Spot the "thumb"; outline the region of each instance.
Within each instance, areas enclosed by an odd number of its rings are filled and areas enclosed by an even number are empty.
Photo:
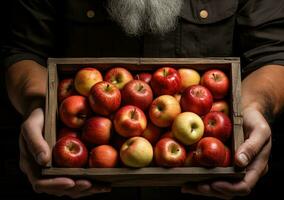
[[[245,141],[237,150],[235,156],[235,163],[240,167],[245,167],[260,153],[267,142],[269,142],[271,131],[269,125],[265,123],[259,123],[258,126],[255,126],[248,135],[249,135],[247,139]]]
[[[33,110],[29,116],[26,120],[22,125],[21,132],[24,138],[28,148],[30,152],[34,157],[34,158],[39,165],[45,165],[49,162],[51,158],[51,154],[50,149],[47,143],[44,139],[42,134],[44,122],[44,114],[42,108],[38,108],[34,110]]]

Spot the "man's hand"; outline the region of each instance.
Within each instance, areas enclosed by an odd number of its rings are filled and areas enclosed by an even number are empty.
[[[260,177],[267,173],[268,169],[268,161],[271,150],[271,130],[268,121],[277,116],[284,108],[284,81],[283,77],[284,73],[284,67],[280,65],[268,65],[259,68],[247,76],[242,82],[242,110],[244,122],[243,126],[245,135],[245,141],[238,149],[235,155],[235,164],[241,167],[246,167],[246,174],[244,178],[237,182],[218,181],[211,183],[201,183],[197,185],[183,187],[182,191],[202,195],[213,196],[226,199],[229,199],[235,196],[249,194],[252,189],[256,184]]]
[[[252,107],[248,107],[243,111],[244,121],[244,130],[246,138],[244,143],[239,147],[235,155],[235,162],[238,166],[243,167],[247,167],[246,169],[247,171],[245,177],[241,180],[237,182],[218,181],[210,183],[200,183],[196,185],[190,185],[182,187],[182,192],[186,193],[190,193],[200,195],[213,196],[224,199],[230,199],[235,196],[243,196],[249,194],[259,179],[266,173],[268,169],[268,165],[267,165],[271,149],[271,131],[269,125],[265,119],[259,111]]]
[[[31,113],[22,125],[21,132],[19,139],[20,151],[20,167],[22,171],[26,174],[35,191],[39,193],[45,193],[52,194],[57,196],[61,196],[65,195],[69,196],[73,198],[77,198],[90,195],[97,193],[110,192],[111,188],[107,186],[101,185],[92,185],[91,181],[85,180],[73,180],[68,178],[62,177],[53,178],[49,179],[44,179],[40,178],[40,166],[44,166],[50,161],[51,157],[51,151],[48,145],[44,139],[42,133],[44,122],[44,114],[42,108],[37,108],[31,112]]]

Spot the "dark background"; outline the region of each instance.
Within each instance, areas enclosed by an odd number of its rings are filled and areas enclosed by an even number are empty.
[[[20,131],[21,117],[15,110],[10,103],[5,89],[4,78],[4,69],[0,65],[0,142],[0,199],[13,199],[17,198],[40,199],[55,199],[52,196],[34,193],[30,184],[23,173],[19,169],[18,135]],[[269,171],[258,183],[250,195],[240,199],[249,199],[270,198],[273,196],[281,195],[282,171],[283,166],[282,158],[283,148],[282,146],[284,137],[282,133],[284,133],[284,115],[281,115],[275,122],[272,127],[273,131],[273,143],[272,152],[270,160]],[[9,25],[9,18],[7,17],[10,11],[9,4],[8,6],[9,0],[4,1],[0,1],[0,44],[3,43],[8,36],[7,30]],[[169,188],[168,192],[163,191],[167,194],[165,199],[175,199],[176,196],[171,197],[171,189]],[[122,192],[127,194],[127,190],[123,189]]]

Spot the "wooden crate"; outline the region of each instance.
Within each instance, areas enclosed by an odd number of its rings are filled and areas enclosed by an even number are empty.
[[[223,70],[229,77],[231,81],[230,104],[231,119],[233,123],[232,146],[232,155],[244,140],[242,125],[242,119],[240,107],[241,82],[240,69],[240,62],[238,58],[146,58],[66,58],[56,59],[52,58],[48,60],[48,88],[46,98],[45,127],[44,135],[51,149],[54,147],[56,140],[56,125],[58,117],[57,92],[58,79],[67,76],[74,76],[77,71],[84,67],[95,67],[103,72],[115,66],[122,66],[132,72],[151,72],[163,66],[170,66],[176,68],[190,68],[195,69],[201,73],[209,69],[215,68]],[[85,178],[98,181],[111,183],[112,187],[145,186],[180,186],[185,183],[191,181],[199,181],[211,179],[226,178],[241,178],[245,175],[245,170],[240,170],[233,166],[227,167],[218,167],[209,169],[201,167],[184,167],[172,168],[148,167],[139,169],[125,168],[57,168],[52,166],[52,160],[46,168],[42,169],[42,175],[50,177],[57,176],[63,176],[77,178]]]

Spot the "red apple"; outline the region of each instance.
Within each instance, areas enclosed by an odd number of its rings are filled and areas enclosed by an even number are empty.
[[[196,114],[192,112],[183,112],[176,117],[172,125],[172,131],[173,135],[177,140],[183,144],[187,145],[191,145],[199,141],[202,137],[204,133],[204,125],[202,119]]]
[[[198,142],[196,150],[194,153],[194,156],[197,161],[201,166],[208,167],[215,167],[222,166],[226,158],[226,151],[225,146],[219,139],[212,137],[204,137]]]
[[[92,109],[95,113],[105,116],[107,116],[114,112],[120,107],[121,101],[121,94],[119,89],[114,85],[110,83],[105,81],[101,81],[101,82],[96,83],[91,89],[89,97],[89,102]]]
[[[171,126],[172,123],[175,118],[181,111],[180,105],[176,99],[172,96],[168,95],[164,95],[157,97],[152,103],[149,109],[149,116],[153,124],[159,127],[167,127]]]
[[[223,71],[216,69],[211,69],[213,70],[209,70],[204,73],[201,78],[201,84],[210,90],[215,100],[216,99],[220,99],[224,98],[227,94],[229,89],[229,84],[230,86],[229,80],[227,76]]]
[[[157,142],[159,138],[161,133],[161,129],[158,127],[154,125],[150,122],[148,124],[147,122],[147,127],[143,133],[142,133],[141,137],[143,137],[147,139],[152,145],[156,143]]]
[[[106,72],[104,79],[104,80],[113,84],[119,89],[121,90],[129,81],[133,80],[133,76],[132,75],[127,69],[119,67],[115,67],[117,68],[113,68]]]
[[[183,111],[193,112],[201,116],[202,116],[209,112],[212,106],[213,100],[213,98],[209,90],[206,88],[200,85],[194,85],[185,89],[184,93],[182,95],[180,103]]]
[[[136,80],[140,80],[146,82],[147,84],[151,84],[150,83],[152,76],[152,74],[150,73],[138,73],[140,74],[136,74],[135,78]]]
[[[67,136],[72,137],[79,138],[78,134],[79,135],[77,130],[72,129],[67,127],[63,127],[62,129],[61,127],[57,135],[57,140],[61,139],[63,137]]]
[[[154,151],[154,155],[156,163],[158,166],[167,167],[178,167],[183,166],[186,158],[186,151],[184,147],[180,144],[174,140],[170,138],[164,138],[160,140],[159,140],[155,146]]]
[[[89,67],[85,67],[87,68],[83,68],[78,71],[75,76],[74,84],[77,91],[80,94],[87,97],[88,95],[89,97],[89,93],[93,85],[103,80],[103,78],[101,74],[97,69]]]
[[[181,91],[183,91],[188,87],[194,85],[198,85],[200,82],[200,76],[198,72],[196,70],[192,69],[185,68],[181,68],[179,69],[178,70],[178,71],[181,77]]]
[[[84,125],[82,131],[82,140],[86,143],[92,145],[99,145],[108,144],[110,140],[111,136],[112,128],[112,123],[110,119],[103,117],[91,117],[93,118],[89,118]]]
[[[90,114],[90,110],[87,99],[85,97],[81,96],[71,96],[64,99],[59,108],[59,112],[60,118],[63,123],[70,128],[78,128],[82,127],[86,120]]]
[[[147,120],[145,115],[143,111],[139,108],[135,106],[129,105],[128,105],[119,109],[115,115],[114,120],[114,126],[117,133],[124,137],[130,138],[129,137],[139,136],[143,133],[147,126]]]
[[[77,168],[83,167],[86,165],[88,158],[88,153],[87,149],[83,143],[78,139],[74,137],[72,137],[66,136],[57,141],[53,149],[53,159],[56,165],[60,167]]]
[[[154,73],[151,80],[151,84],[153,91],[156,96],[165,95],[173,95],[180,92],[181,88],[181,78],[178,72],[178,71],[173,68],[169,67],[163,67],[154,72]]]
[[[64,79],[59,82],[58,87],[58,101],[61,102],[66,98],[73,95],[76,95],[77,93],[74,87],[74,80],[71,78],[66,78],[68,79]]]
[[[117,164],[119,159],[118,152],[112,146],[108,145],[101,145],[92,149],[89,158],[89,167],[94,168],[114,168]]]
[[[204,136],[207,137],[209,137],[208,136],[217,138],[223,142],[226,142],[231,135],[232,131],[232,124],[230,118],[225,114],[221,112],[209,112],[204,116],[203,120],[205,128],[204,132]]]
[[[224,167],[229,167],[231,164],[231,153],[230,149],[226,146],[225,145],[226,153],[225,159],[223,165],[220,166]]]
[[[120,152],[120,157],[123,164],[129,167],[132,167],[139,168],[148,166],[151,162],[153,158],[153,150],[152,146],[149,141],[142,137],[133,137],[129,139],[122,145]]]
[[[125,85],[121,92],[123,104],[126,105],[133,105],[138,107],[142,110],[146,110],[149,107],[153,100],[153,93],[151,88],[148,84],[143,81],[139,80],[132,80]]]
[[[223,100],[221,100],[213,102],[213,104],[211,108],[210,112],[217,111],[222,112],[228,116],[229,116],[229,106],[227,102]]]

